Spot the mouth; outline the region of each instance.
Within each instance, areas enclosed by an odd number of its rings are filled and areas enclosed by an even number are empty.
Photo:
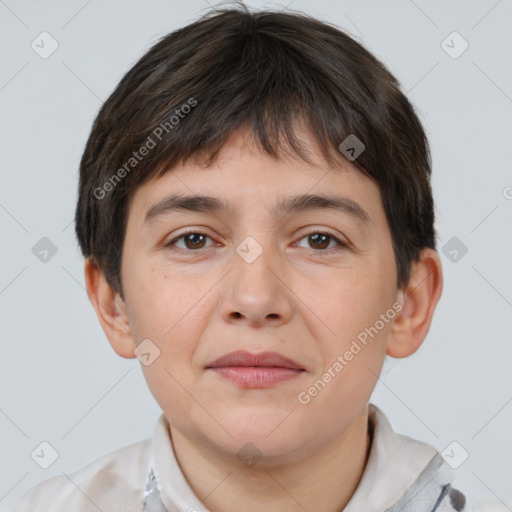
[[[205,368],[212,370],[221,377],[241,387],[250,388],[268,388],[289,380],[296,378],[304,373],[305,369],[298,363],[293,360],[275,352],[266,352],[255,354],[245,351],[235,351],[227,354],[217,359]]]

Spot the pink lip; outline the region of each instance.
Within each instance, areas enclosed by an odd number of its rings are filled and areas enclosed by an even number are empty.
[[[266,352],[255,354],[245,351],[235,351],[227,354],[217,359],[206,368],[211,369],[224,378],[243,387],[252,388],[268,388],[278,383],[292,379],[302,374],[305,370],[298,363],[275,352]]]

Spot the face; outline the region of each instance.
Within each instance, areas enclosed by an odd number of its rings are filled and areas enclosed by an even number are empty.
[[[330,169],[317,153],[315,166],[291,157],[276,162],[254,147],[250,138],[241,132],[231,136],[215,165],[206,168],[192,164],[183,165],[138,188],[130,203],[122,265],[122,278],[126,309],[134,346],[145,340],[153,356],[160,352],[151,364],[142,366],[149,387],[172,427],[193,441],[220,453],[235,455],[248,442],[254,443],[268,457],[301,457],[339,439],[364,412],[382,366],[397,298],[396,271],[391,238],[378,186],[349,163]],[[169,196],[209,196],[229,208],[210,209],[208,201],[189,203],[189,209],[174,207]],[[318,200],[303,201],[288,211],[277,207],[305,194],[341,200],[336,208]],[[274,357],[254,361],[235,358],[217,366],[213,362],[237,350],[251,354],[274,353]],[[279,359],[279,355],[294,362],[292,369]]]

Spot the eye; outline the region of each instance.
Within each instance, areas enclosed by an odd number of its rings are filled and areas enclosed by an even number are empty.
[[[203,233],[192,230],[186,232],[181,234],[175,238],[165,245],[166,247],[171,246],[177,246],[176,242],[183,240],[185,246],[178,248],[185,250],[190,250],[201,249],[205,247],[205,240],[211,238]]]
[[[338,238],[332,234],[328,232],[324,232],[316,231],[318,232],[313,232],[300,239],[309,239],[310,245],[313,249],[329,249],[330,242],[336,242],[338,246],[335,250],[348,247],[347,243],[343,242]],[[319,251],[322,252],[328,252],[326,251]]]
[[[175,246],[181,249],[191,251],[201,249],[208,247],[205,243],[206,239],[212,239],[208,235],[194,230],[189,230],[176,237],[166,244],[165,247]],[[318,251],[316,252],[328,252],[322,249],[333,249],[338,250],[342,248],[348,248],[348,244],[342,241],[334,235],[328,232],[315,231],[301,238],[300,240],[306,239],[310,239],[310,247]],[[176,243],[183,240],[184,247],[181,247]],[[338,247],[329,247],[333,241],[336,243]]]

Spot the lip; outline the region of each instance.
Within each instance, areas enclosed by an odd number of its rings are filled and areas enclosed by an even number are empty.
[[[264,352],[256,354],[242,350],[229,353],[217,359],[205,368],[215,371],[218,375],[242,387],[249,388],[267,388],[300,376],[305,370],[299,363],[276,352]]]
[[[239,350],[224,355],[217,359],[207,366],[207,368],[236,367],[271,367],[286,368],[300,370],[305,370],[299,363],[276,352],[264,352],[255,354],[244,350]]]

